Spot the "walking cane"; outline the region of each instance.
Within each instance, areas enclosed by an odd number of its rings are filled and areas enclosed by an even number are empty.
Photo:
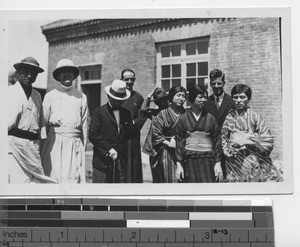
[[[115,183],[115,176],[116,168],[117,160],[114,160],[113,163],[113,172],[112,183]]]

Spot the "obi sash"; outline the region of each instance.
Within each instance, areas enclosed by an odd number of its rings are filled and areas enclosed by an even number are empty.
[[[203,152],[209,152],[213,150],[213,142],[212,138],[209,133],[197,131],[193,131],[195,132],[190,133],[188,137],[186,139],[185,150]]]

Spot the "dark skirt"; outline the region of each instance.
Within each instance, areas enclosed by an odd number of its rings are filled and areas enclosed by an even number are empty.
[[[200,158],[186,159],[185,164],[185,182],[190,183],[211,183],[216,182],[216,180],[214,170],[215,161],[214,157],[202,157]]]

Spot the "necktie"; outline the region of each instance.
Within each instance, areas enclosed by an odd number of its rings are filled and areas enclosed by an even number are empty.
[[[219,97],[216,97],[215,104],[217,108],[218,110],[219,108],[219,104],[220,100]]]

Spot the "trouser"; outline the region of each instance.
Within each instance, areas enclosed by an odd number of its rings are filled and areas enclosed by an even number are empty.
[[[126,171],[121,165],[119,161],[118,161],[112,166],[108,168],[93,168],[93,183],[124,183],[124,182]]]

